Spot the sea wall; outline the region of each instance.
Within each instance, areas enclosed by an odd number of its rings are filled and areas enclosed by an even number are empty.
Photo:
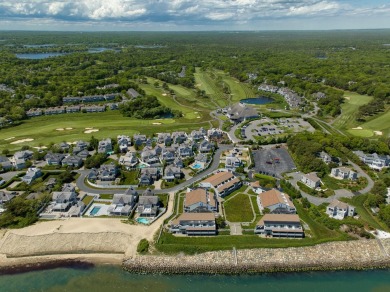
[[[153,255],[138,256],[125,260],[122,267],[129,272],[142,273],[155,273],[178,274],[190,273],[223,274],[257,273],[262,272],[293,271],[352,269],[379,268],[390,266],[390,239],[385,240],[366,240],[342,242],[332,242],[314,246],[293,248],[270,248],[243,250],[238,250],[211,252],[195,255],[177,255],[171,256],[163,255],[159,256]]]

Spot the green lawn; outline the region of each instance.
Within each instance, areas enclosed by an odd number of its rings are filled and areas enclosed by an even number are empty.
[[[390,135],[390,110],[389,108],[386,112],[377,116],[373,119],[367,122],[360,125],[363,129],[362,131],[370,132],[371,136],[375,135],[374,131],[381,131],[384,137],[385,136],[386,137]]]
[[[194,120],[188,120],[183,118],[177,119],[139,120],[131,118],[123,117],[119,111],[109,111],[101,113],[93,113],[85,114],[81,113],[44,116],[29,119],[25,121],[21,125],[0,130],[0,150],[8,149],[12,151],[20,149],[24,145],[34,146],[49,145],[51,142],[58,143],[63,141],[72,142],[82,139],[88,141],[93,136],[99,139],[110,137],[115,137],[120,134],[132,135],[138,133],[143,133],[149,135],[154,133],[166,131],[170,132],[177,131],[188,131],[202,127],[208,128],[210,123],[203,121],[194,124]],[[32,141],[15,144],[10,143],[21,139],[35,139]],[[85,128],[92,128],[100,130],[92,133],[84,133]],[[73,128],[69,130],[58,131],[57,128]]]
[[[360,95],[356,93],[350,92],[345,92],[344,94],[345,100],[344,104],[341,106],[342,112],[340,116],[338,116],[333,125],[339,129],[345,130],[353,128],[357,125],[356,118],[357,112],[359,107],[370,102],[374,97],[364,95]]]
[[[372,214],[364,205],[365,202],[367,198],[367,195],[360,195],[354,197],[350,199],[343,199],[354,206],[357,213],[360,217],[359,219],[372,227],[372,228],[384,230],[389,232],[390,231],[388,227],[377,219],[376,217],[372,215]]]
[[[120,183],[122,185],[137,185],[139,181],[138,180],[138,175],[139,171],[133,170],[135,171],[122,171],[122,176],[123,174],[124,178]]]
[[[224,206],[226,215],[226,220],[230,221],[231,222],[248,222],[252,220],[253,218],[253,213],[252,209],[248,195],[244,194],[239,194],[229,200],[224,202]]]
[[[99,197],[101,199],[112,200],[113,198],[113,194],[100,194]]]
[[[84,206],[88,206],[88,205],[94,198],[95,197],[86,195],[83,199],[82,202],[86,205]]]

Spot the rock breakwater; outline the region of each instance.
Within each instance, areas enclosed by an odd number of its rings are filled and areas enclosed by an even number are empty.
[[[313,246],[289,248],[269,248],[228,251],[209,252],[195,255],[152,255],[138,256],[125,260],[122,267],[129,272],[142,273],[185,274],[189,273],[196,274],[239,274],[248,273],[301,271],[320,270],[382,268],[390,266],[390,239],[385,240],[372,240],[340,242],[332,242]]]

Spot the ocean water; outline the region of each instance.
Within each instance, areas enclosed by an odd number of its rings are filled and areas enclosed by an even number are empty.
[[[120,267],[108,266],[100,266],[91,268],[58,268],[50,270],[35,271],[20,274],[0,276],[0,291],[97,291],[138,291],[211,291],[215,292],[244,291],[295,291],[299,292],[330,291],[334,292],[339,291],[390,291],[390,270],[348,271],[326,272],[280,273],[255,275],[229,276],[184,275],[180,276],[154,275],[136,275],[123,271]]]

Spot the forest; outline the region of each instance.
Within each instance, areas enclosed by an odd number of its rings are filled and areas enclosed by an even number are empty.
[[[147,77],[152,77],[168,83],[194,89],[195,85],[194,73],[196,68],[221,70],[256,89],[259,84],[283,85],[309,100],[318,100],[319,116],[337,116],[340,112],[340,107],[343,102],[343,89],[375,97],[368,107],[362,107],[357,118],[361,120],[385,111],[388,107],[390,100],[390,65],[390,30],[355,30],[353,31],[307,32],[193,32],[189,33],[117,32],[82,33],[58,32],[0,32],[0,116],[3,121],[13,122],[27,118],[25,112],[32,108],[62,105],[62,97],[112,93],[118,90],[123,93],[129,88],[136,88]],[[60,56],[42,59],[20,59],[17,54],[54,53],[64,54]],[[98,89],[110,84],[118,84],[119,88]],[[326,94],[319,99],[314,96],[319,92]],[[90,53],[93,48],[101,49],[100,53]]]

